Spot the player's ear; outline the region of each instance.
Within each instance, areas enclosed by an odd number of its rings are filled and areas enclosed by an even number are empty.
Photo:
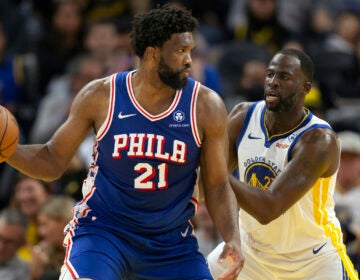
[[[303,90],[304,88],[305,95],[309,93],[311,89],[312,85],[311,81],[305,81],[304,85],[303,86]]]
[[[147,60],[153,61],[157,61],[158,57],[158,48],[151,46],[149,46],[145,49],[144,58]]]

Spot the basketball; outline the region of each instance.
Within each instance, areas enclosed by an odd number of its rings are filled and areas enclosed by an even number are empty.
[[[12,155],[16,149],[19,139],[19,128],[17,123],[14,117],[10,111],[4,107],[0,105],[0,162],[4,161]]]

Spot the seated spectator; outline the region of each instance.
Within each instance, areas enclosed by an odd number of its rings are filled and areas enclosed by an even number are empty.
[[[18,253],[19,257],[23,260],[30,262],[31,258],[30,248],[34,245],[39,241],[37,216],[43,204],[50,198],[52,194],[52,190],[50,185],[40,180],[36,179],[23,175],[19,173],[18,179],[14,187],[14,192],[11,203],[12,207],[20,211],[26,217],[28,221],[28,225],[26,231],[26,244],[25,244],[19,248]]]
[[[279,21],[278,4],[278,0],[244,0],[239,7],[237,2],[234,2],[235,7],[238,7],[238,10],[230,8],[229,21],[229,27],[233,29],[235,39],[239,41],[249,41],[265,47],[271,55],[272,54],[276,53],[287,40],[292,37],[291,32]],[[240,9],[239,9],[242,5],[244,6]]]
[[[87,55],[80,55],[73,58],[68,64],[66,74],[56,77],[50,81],[47,92],[40,104],[38,112],[31,130],[29,142],[32,143],[44,143],[50,139],[50,137],[61,124],[68,115],[71,103],[74,97],[86,83],[90,82],[91,80],[101,78],[103,75],[103,66],[98,60]]]
[[[20,54],[9,52],[7,49],[9,42],[9,35],[6,31],[0,18],[0,104],[10,110],[16,117],[19,123],[20,129],[26,136],[35,113],[35,109],[33,106],[29,107],[30,99],[34,103],[36,103],[37,96],[36,87],[36,77],[37,73],[36,69],[35,56],[31,54]]]
[[[220,76],[218,71],[215,66],[210,63],[209,52],[210,47],[204,36],[200,33],[195,33],[195,40],[197,43],[196,49],[193,52],[192,56],[191,77],[200,82],[204,85],[216,92],[222,97],[221,89],[221,85]]]
[[[360,250],[360,213],[359,209],[360,197],[360,134],[353,131],[343,131],[338,133],[341,146],[341,153],[340,164],[337,178],[338,182],[334,198],[336,206],[348,209],[350,221],[346,223],[345,229],[348,229],[348,236],[353,235],[354,239],[347,238],[347,250],[350,258],[358,258],[359,262]],[[360,265],[360,263],[354,260],[354,265]]]
[[[358,39],[360,35],[360,18],[352,13],[348,12],[342,12],[336,19],[334,32],[331,32],[327,37],[316,44],[309,49],[310,55],[314,58],[315,70],[315,78],[319,81],[319,85],[322,92],[335,95],[334,105],[336,106],[339,102],[345,101],[350,98],[359,98],[359,83],[360,65],[357,56],[356,50]]]
[[[217,69],[219,70],[221,82],[222,90],[224,98],[230,97],[237,96],[238,85],[245,66],[247,62],[254,61],[259,61],[263,62],[267,64],[269,61],[270,55],[266,48],[263,47],[251,42],[239,42],[235,41],[230,43],[226,44],[221,48],[219,56],[217,63]]]
[[[65,226],[72,219],[72,208],[76,201],[67,196],[54,196],[43,205],[38,215],[38,229],[41,241],[34,246],[32,250],[32,261],[30,266],[31,280],[46,279],[59,279],[60,271],[65,255],[65,251],[63,247],[64,231]]]
[[[131,50],[129,37],[130,31],[130,27],[129,23],[122,20],[116,21],[112,19],[103,19],[90,23],[87,27],[84,38],[84,48],[88,55],[96,59],[103,64],[105,70],[105,74],[109,75],[115,72],[124,71],[133,69],[135,62],[135,57]],[[130,22],[130,18],[126,20]]]
[[[56,76],[64,74],[66,70],[66,66],[70,60],[82,51],[83,19],[82,10],[82,6],[80,2],[75,0],[64,0],[60,1],[51,1],[52,5],[52,13],[46,17],[47,21],[44,22],[43,26],[45,27],[44,34],[39,40],[34,49],[37,58],[39,69],[39,90],[42,97],[45,94],[47,86],[51,79]]]
[[[337,188],[334,197],[336,205],[343,205],[349,208],[352,219],[352,223],[351,228],[353,232],[360,232],[360,211],[357,209],[360,202],[360,134],[353,131],[342,131],[338,133],[339,141],[340,139],[341,151],[340,163],[337,180]]]
[[[27,225],[27,221],[26,217],[16,210],[12,209],[5,209],[0,212],[0,279],[5,280],[30,280],[29,268],[27,263],[19,259],[16,253],[21,246],[25,244],[26,240],[25,239]]]

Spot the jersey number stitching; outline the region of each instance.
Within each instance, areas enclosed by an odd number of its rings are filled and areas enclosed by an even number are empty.
[[[135,165],[134,169],[137,173],[141,173],[134,181],[134,185],[135,189],[147,190],[164,189],[168,188],[167,176],[168,170],[168,166],[166,163],[162,163],[157,166],[159,181],[158,179],[157,186],[153,180],[156,174],[156,168],[154,168],[151,164],[147,163],[139,163]]]

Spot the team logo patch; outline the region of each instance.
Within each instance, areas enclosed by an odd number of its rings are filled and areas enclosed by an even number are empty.
[[[274,169],[269,165],[263,162],[259,163],[259,162],[251,164],[247,168],[245,174],[245,179],[248,184],[252,186],[261,188],[262,189],[267,190],[272,182],[276,177],[276,173]]]
[[[185,120],[185,115],[182,111],[178,110],[174,112],[173,115],[173,119],[177,122],[179,123]]]

